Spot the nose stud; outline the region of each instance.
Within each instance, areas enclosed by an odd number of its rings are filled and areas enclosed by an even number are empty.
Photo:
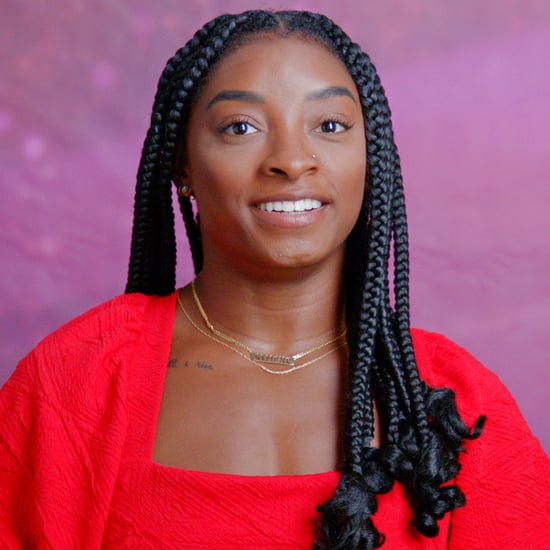
[[[314,154],[312,154],[312,158],[315,159],[318,157]]]

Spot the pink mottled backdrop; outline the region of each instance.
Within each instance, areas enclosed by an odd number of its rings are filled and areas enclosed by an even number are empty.
[[[550,3],[545,0],[357,0],[353,1],[125,0],[88,2],[69,0],[2,0],[0,11],[0,150],[2,231],[0,235],[0,382],[6,379],[20,357],[51,330],[77,314],[123,290],[128,254],[134,176],[158,75],[166,60],[203,22],[220,13],[258,7],[312,9],[332,16],[371,54],[380,71],[392,105],[407,189],[412,240],[412,287],[414,324],[448,334],[497,372],[514,394],[533,430],[550,451],[548,342],[550,321],[549,275],[550,195]],[[182,246],[179,284],[192,277],[186,251]]]

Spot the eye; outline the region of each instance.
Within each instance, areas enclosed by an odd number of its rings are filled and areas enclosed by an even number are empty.
[[[335,119],[328,119],[323,121],[318,128],[319,131],[323,133],[339,133],[344,131],[350,128],[350,126],[342,121]]]
[[[254,134],[259,130],[249,122],[245,120],[236,120],[225,125],[220,128],[220,132],[222,133],[241,136]]]

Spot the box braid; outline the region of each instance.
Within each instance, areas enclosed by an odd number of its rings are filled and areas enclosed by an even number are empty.
[[[460,469],[457,457],[464,440],[478,437],[484,418],[480,418],[471,432],[458,415],[453,392],[445,388],[430,389],[419,377],[410,334],[408,235],[400,163],[393,135],[390,110],[378,76],[370,59],[338,26],[322,15],[295,11],[275,12],[254,10],[235,15],[222,15],[208,23],[169,60],[160,78],[137,176],[133,231],[127,292],[164,295],[174,292],[176,255],[171,186],[185,152],[182,146],[190,110],[214,65],[240,45],[256,38],[258,34],[297,35],[324,45],[344,63],[356,85],[363,109],[367,147],[367,179],[359,220],[347,240],[344,273],[350,348],[346,456],[339,485],[333,498],[317,508],[322,517],[315,547],[348,550],[377,548],[383,544],[384,536],[376,528],[371,518],[377,509],[376,495],[389,491],[397,479],[406,488],[415,511],[415,526],[425,537],[438,534],[437,522],[446,513],[464,504],[465,498],[458,486],[440,486],[455,477]],[[189,197],[178,197],[196,273],[201,272],[203,260],[199,216],[195,215]],[[379,408],[384,439],[379,449],[371,448],[374,431],[373,395]],[[392,252],[394,260],[393,282],[394,306],[390,301],[389,259]]]

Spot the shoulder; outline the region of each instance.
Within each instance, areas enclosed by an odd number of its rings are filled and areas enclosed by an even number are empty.
[[[81,349],[82,342],[86,342],[87,346],[104,343],[122,332],[137,328],[143,321],[144,313],[152,297],[139,294],[120,295],[97,306],[71,320],[53,332],[41,341],[31,353],[38,354],[46,353],[50,354],[61,346],[65,354],[70,348]]]
[[[14,373],[6,383],[4,391],[38,395],[48,401],[66,405],[79,400],[86,394],[93,399],[109,392],[115,380],[117,385],[127,377],[127,369],[132,363],[136,345],[143,335],[155,321],[159,314],[170,315],[173,297],[146,296],[141,294],[130,294],[119,296],[92,309],[72,320],[42,340],[18,365]]]
[[[466,350],[443,335],[418,329],[413,329],[412,334],[416,360],[421,377],[430,387],[446,387],[452,389],[456,395],[457,405],[465,421],[470,424],[480,416],[496,412],[500,415],[508,412],[519,413],[512,397],[497,375],[485,367]]]
[[[482,365],[465,350],[442,335],[414,329],[413,340],[417,362],[422,379],[431,387],[447,387],[455,392],[457,409],[468,426],[472,426],[479,416],[486,416],[486,421],[479,439],[465,441],[460,458],[461,469],[455,481],[466,495],[466,506],[453,511],[453,524],[449,549],[474,548],[485,550],[496,548],[542,548],[548,540],[548,518],[550,514],[550,463],[537,438],[533,436],[513,398],[497,376]]]
[[[440,385],[443,381],[458,384],[462,381],[473,383],[487,379],[492,379],[497,377],[466,350],[445,336],[440,334],[419,329],[411,329],[415,354],[421,375],[429,384],[436,383]]]
[[[113,350],[131,342],[142,329],[147,308],[154,297],[137,294],[119,296],[93,308],[70,321],[42,340],[31,352],[28,357],[37,360],[46,359],[50,361],[60,360],[65,361],[69,358],[90,358],[100,354],[107,354]]]

